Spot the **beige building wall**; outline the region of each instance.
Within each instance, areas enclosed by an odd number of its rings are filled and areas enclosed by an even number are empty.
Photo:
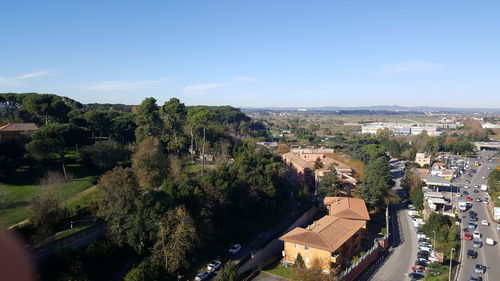
[[[300,253],[305,263],[306,267],[311,267],[312,263],[315,258],[319,259],[321,261],[323,270],[325,271],[329,271],[331,266],[331,253],[328,251],[320,249],[310,247],[306,251],[306,246],[289,242],[284,242],[285,261],[290,263],[294,263],[298,253]]]

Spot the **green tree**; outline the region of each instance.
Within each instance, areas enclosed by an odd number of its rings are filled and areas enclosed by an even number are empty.
[[[382,157],[379,157],[369,162],[366,168],[365,175],[363,179],[363,185],[358,188],[359,194],[366,202],[371,208],[380,207],[384,204],[384,199],[387,195],[390,187],[391,179],[388,166],[388,163],[386,159]]]
[[[136,139],[139,143],[142,140],[147,137],[156,137],[160,135],[161,121],[159,116],[158,107],[156,104],[156,99],[151,97],[143,100],[143,102],[138,107],[136,117],[136,121],[137,127],[135,131]]]
[[[168,159],[166,154],[164,153],[163,148],[159,139],[153,137],[149,137],[144,139],[138,144],[135,152],[132,157],[132,167],[137,177],[140,186],[145,188],[152,189],[160,187],[167,174]]]
[[[66,150],[75,146],[84,144],[88,142],[88,132],[85,128],[78,127],[72,124],[67,124],[53,123],[41,127],[41,128],[34,132],[32,136],[32,141],[26,145],[26,148],[32,157],[39,160],[49,159],[55,156],[59,158],[62,165],[62,168],[65,179],[68,181],[65,164],[65,159]]]
[[[294,264],[297,268],[302,269],[306,268],[305,267],[305,264],[302,256],[299,252],[295,260]]]
[[[174,273],[187,268],[189,264],[187,257],[191,253],[198,242],[198,236],[194,222],[184,206],[178,206],[169,211],[159,223],[159,227],[157,235],[157,241],[153,248],[153,256],[156,262],[164,267],[169,272]]]
[[[172,98],[162,106],[160,110],[160,116],[163,121],[163,125],[164,131],[162,135],[162,139],[167,145],[168,151],[175,151],[178,155],[184,147],[184,136],[182,131],[182,127],[187,117],[187,112],[184,104],[180,102],[177,98]]]
[[[78,154],[81,161],[102,171],[108,170],[116,166],[119,162],[127,160],[130,154],[128,149],[127,149],[118,143],[114,141],[109,140],[104,142],[97,142],[93,145],[82,147],[84,148],[79,149]]]
[[[422,190],[422,185],[417,185],[411,189],[409,194],[409,198],[414,207],[419,210],[423,210],[424,208],[424,194]]]
[[[166,275],[163,270],[148,259],[145,259],[136,266],[129,271],[124,277],[124,281],[149,281],[147,280],[155,281],[166,280],[165,275]]]
[[[341,188],[341,183],[339,179],[335,169],[331,169],[331,170],[325,172],[321,179],[319,183],[319,192],[323,197],[332,196],[337,196],[338,193]]]
[[[103,218],[107,223],[107,230],[110,237],[116,244],[121,245],[128,242],[129,237],[129,233],[133,225],[132,221],[137,211],[137,206],[141,196],[140,189],[134,174],[131,169],[115,168],[102,176],[98,184],[98,209],[97,216]]]
[[[31,94],[24,98],[22,104],[22,108],[38,118],[42,123],[47,124],[50,122],[59,121],[65,121],[69,112],[71,108],[65,104],[61,97],[55,95],[47,94]]]
[[[112,124],[110,134],[111,138],[116,141],[123,144],[133,143],[135,140],[135,131],[137,127],[135,120],[135,113],[123,112],[116,117],[112,119]]]
[[[68,216],[68,211],[62,206],[61,201],[56,190],[57,186],[50,186],[43,189],[43,191],[37,196],[30,201],[30,208],[32,212],[31,221],[36,231],[32,239],[36,242],[42,242],[53,234],[56,226],[59,223]]]
[[[100,138],[104,136],[109,136],[110,130],[113,124],[112,119],[118,116],[120,114],[116,111],[94,110],[92,111],[85,112],[84,117],[88,125],[92,131],[92,138],[99,136],[98,137]]]
[[[239,278],[238,268],[235,262],[231,261],[230,261],[223,266],[221,270],[217,275],[216,280],[219,281],[237,281]]]

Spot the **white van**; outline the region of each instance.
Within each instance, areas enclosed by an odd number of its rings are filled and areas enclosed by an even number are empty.
[[[486,244],[489,245],[494,245],[495,243],[493,239],[489,237],[487,237],[486,240]]]

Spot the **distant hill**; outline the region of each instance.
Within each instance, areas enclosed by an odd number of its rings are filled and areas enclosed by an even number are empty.
[[[318,107],[273,107],[251,108],[241,108],[246,111],[285,111],[318,112],[342,113],[355,112],[367,112],[380,113],[380,111],[390,113],[424,113],[461,114],[500,114],[500,108],[465,108],[443,107],[420,106],[410,107],[394,105],[381,105],[379,106],[371,106],[349,107],[330,106]]]

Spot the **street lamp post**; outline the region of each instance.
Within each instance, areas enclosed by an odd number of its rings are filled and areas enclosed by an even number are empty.
[[[453,253],[455,250],[455,248],[451,248],[450,259],[449,273],[449,277],[448,280],[451,281],[451,271],[452,267]]]
[[[436,242],[436,233],[434,230],[432,231],[434,235],[433,239],[434,237],[433,242],[433,247],[437,247]]]

